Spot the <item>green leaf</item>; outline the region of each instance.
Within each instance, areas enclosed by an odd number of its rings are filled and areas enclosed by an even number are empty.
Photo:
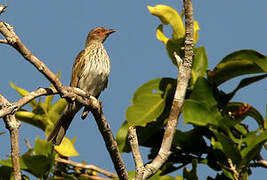
[[[10,86],[13,88],[23,97],[29,94],[31,93],[26,90],[22,88],[18,87],[12,82],[10,82]],[[35,100],[33,100],[28,104],[33,108],[37,105],[37,101]]]
[[[66,107],[68,103],[67,102],[65,99],[59,99],[49,110],[46,117],[46,121],[47,125],[45,130],[46,134],[50,133],[56,122],[58,121]]]
[[[47,159],[46,156],[40,155],[30,155],[26,153],[20,157],[20,163],[21,169],[22,169],[33,174],[33,175],[37,177],[41,177],[50,170],[50,164],[51,163],[50,159]],[[8,160],[0,160],[0,164],[1,164],[8,167],[12,167],[11,158],[6,159]]]
[[[213,82],[216,86],[218,86],[226,81],[230,79],[241,75],[250,74],[267,72],[267,57],[253,50],[240,50],[235,52],[234,52],[224,58],[223,59],[214,69],[214,70],[209,72],[208,74],[209,76],[209,80]]]
[[[201,77],[198,79],[190,96],[190,99],[186,99],[184,102],[183,109],[183,114],[184,122],[186,123],[190,123],[195,125],[204,126],[211,125],[220,126],[231,125],[231,121],[223,121],[224,119],[219,110],[217,101],[214,96],[215,96],[215,94],[212,87],[208,82],[207,80]]]
[[[126,120],[122,125],[118,131],[116,135],[116,139],[120,152],[130,152],[131,150],[128,140],[127,141],[128,130],[130,126],[128,124]]]
[[[12,172],[12,168],[10,167],[5,166],[1,166],[0,169],[0,179],[3,180],[12,180],[15,179],[11,176]]]
[[[204,77],[206,74],[208,67],[208,58],[206,52],[205,47],[202,46],[202,47],[195,48],[194,51],[193,63],[192,70],[192,74],[191,85],[194,85],[199,77]]]
[[[218,148],[222,151],[223,151],[226,157],[231,159],[234,165],[235,164],[239,164],[242,158],[241,159],[241,155],[240,151],[237,146],[233,141],[232,139],[227,136],[223,133],[216,130],[217,129],[210,128],[211,132],[212,130],[218,140],[217,144],[218,143],[220,143],[221,147],[220,145],[221,148]],[[217,148],[219,147],[218,145]]]
[[[240,162],[240,166],[245,165],[245,166],[252,160],[256,159],[258,156],[260,152],[263,147],[264,144],[267,140],[267,132],[266,130],[264,131],[258,135],[257,136],[256,132],[252,133],[250,133],[247,137],[243,139],[243,143],[245,143],[245,148],[241,150],[242,161]]]
[[[215,93],[213,92],[213,88],[208,82],[205,78],[200,77],[197,81],[191,94],[190,95],[190,99],[196,100],[200,102],[210,109],[215,108],[216,110],[218,104],[216,99],[215,98]]]
[[[177,149],[181,149],[182,151],[186,153],[191,154],[191,153],[199,156],[205,152],[206,152],[207,145],[206,144],[203,137],[203,133],[201,128],[195,127],[194,129],[184,132],[177,130],[173,139],[173,145],[177,147]],[[197,147],[199,148],[194,148]]]
[[[214,111],[208,108],[206,105],[195,100],[189,99],[188,99],[184,101],[183,109],[183,113],[184,123],[195,124],[193,125],[204,126],[212,125],[217,126],[222,126],[224,125],[223,118],[217,110]]]
[[[21,167],[22,169],[31,173],[37,177],[41,177],[48,172],[49,172],[51,165],[51,161],[46,156],[40,155],[35,155],[33,156],[25,154],[26,155],[22,155],[20,163],[21,163]]]
[[[35,143],[35,145],[34,150],[36,155],[43,155],[47,157],[51,156],[53,153],[53,148],[52,144],[45,140],[42,140],[37,136]]]
[[[231,93],[227,94],[227,95],[229,98],[229,100],[232,99],[233,95],[234,96],[238,90],[251,84],[261,80],[267,77],[267,74],[262,74],[264,75],[260,75],[247,78],[241,80],[239,84]]]
[[[151,147],[155,147],[160,145],[160,143],[158,140],[158,139],[162,139],[162,137],[164,130],[164,121],[162,120],[163,121],[151,122],[153,123],[148,123],[146,127],[144,127],[136,126],[136,129],[138,138],[138,142],[140,146]],[[118,146],[121,152],[131,152],[131,149],[127,138],[129,125],[128,124],[126,120],[118,131],[116,136],[116,140],[118,144]]]
[[[240,122],[248,116],[249,116],[256,120],[260,128],[264,128],[264,120],[262,116],[258,110],[251,106],[247,104],[239,102],[230,102],[232,103],[228,103],[225,109],[228,113],[229,114],[235,119],[232,120],[237,122],[235,123],[239,123]]]
[[[148,82],[143,85],[137,89],[132,100],[132,106],[128,107],[126,113],[126,120],[130,126],[146,126],[147,123],[159,120],[160,116],[164,111],[166,107],[166,100],[173,97],[174,91],[176,84],[176,80],[169,78],[158,78],[160,79],[155,79]]]
[[[16,118],[21,121],[32,125],[39,128],[43,130],[45,130],[46,125],[43,120],[43,116],[36,114],[32,112],[26,111],[17,111],[15,114]]]
[[[6,133],[7,132],[0,132],[0,135],[2,135]]]

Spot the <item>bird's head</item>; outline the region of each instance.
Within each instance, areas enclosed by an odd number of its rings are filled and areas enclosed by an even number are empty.
[[[87,39],[87,43],[89,43],[91,41],[96,41],[102,43],[105,41],[105,40],[111,33],[116,32],[115,30],[111,29],[107,29],[103,27],[99,27],[92,29],[89,33]]]

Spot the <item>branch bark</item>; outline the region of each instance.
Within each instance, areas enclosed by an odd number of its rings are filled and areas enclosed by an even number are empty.
[[[179,72],[178,71],[177,84],[176,89],[172,105],[165,131],[160,149],[157,156],[153,160],[151,163],[146,165],[144,174],[143,179],[147,179],[153,175],[167,160],[171,152],[170,151],[171,146],[176,129],[176,128],[181,111],[189,81],[191,75],[191,71],[193,55],[193,46],[194,48],[193,39],[193,15],[192,0],[184,0],[185,18],[185,26],[186,30],[185,39],[185,53],[182,63],[180,59],[175,55],[177,61]]]
[[[73,101],[75,100],[78,102],[83,104],[91,109],[100,131],[104,139],[107,148],[109,152],[115,168],[120,179],[129,179],[127,171],[125,166],[123,162],[116,142],[111,131],[110,126],[107,122],[102,109],[100,102],[86,92],[81,90],[82,89],[68,87],[64,87],[55,74],[41,61],[35,56],[32,53],[22,42],[15,32],[12,26],[4,22],[0,22],[0,31],[7,41],[9,45],[13,47],[29,62],[51,82],[54,86],[57,92],[64,98],[69,99]],[[15,112],[18,108],[15,106],[9,109],[10,113]],[[7,113],[1,111],[2,115]]]
[[[11,154],[12,166],[12,170],[14,175],[14,179],[17,180],[21,180],[20,158],[19,155],[19,141],[18,130],[21,124],[21,122],[16,120],[15,115],[11,114],[12,115],[7,115],[3,117],[6,127],[9,131],[10,135],[11,147]],[[8,100],[6,99],[0,94],[0,109],[5,106],[10,106],[10,104]]]
[[[144,166],[143,162],[139,149],[138,140],[136,132],[136,128],[132,126],[130,128],[129,126],[128,136],[128,140],[130,144],[132,151],[133,157],[135,164],[136,169],[135,176],[135,180],[141,180],[143,178],[144,170]]]
[[[105,170],[93,165],[89,165],[85,164],[72,161],[68,159],[56,158],[55,161],[58,162],[71,165],[72,166],[74,166],[80,168],[87,169],[95,171],[104,175],[111,178],[115,178],[119,177],[115,174]]]

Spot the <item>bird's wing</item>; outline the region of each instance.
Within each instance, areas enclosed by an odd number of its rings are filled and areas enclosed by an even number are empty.
[[[80,70],[83,68],[84,64],[82,59],[84,58],[85,50],[82,50],[77,56],[73,65],[72,72],[72,74],[70,86],[75,87],[77,87],[81,74],[82,71]]]

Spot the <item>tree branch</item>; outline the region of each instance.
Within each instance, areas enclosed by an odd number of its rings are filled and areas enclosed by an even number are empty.
[[[9,131],[10,135],[11,147],[11,154],[12,166],[12,170],[14,175],[14,179],[17,180],[21,180],[21,175],[19,151],[19,141],[18,130],[21,124],[21,122],[16,120],[15,115],[11,114],[13,115],[7,115],[3,117],[6,127]],[[8,106],[10,105],[9,101],[6,99],[0,94],[0,109],[3,107]]]
[[[131,146],[133,157],[135,164],[136,169],[135,176],[135,180],[141,180],[143,178],[144,170],[144,166],[143,162],[139,149],[138,140],[136,132],[136,128],[132,126],[129,127],[128,136],[128,140]]]
[[[185,39],[185,54],[182,63],[179,57],[178,59],[176,54],[175,56],[177,61],[179,72],[178,71],[177,84],[176,89],[173,101],[165,131],[160,149],[157,156],[153,160],[151,163],[146,165],[143,179],[147,179],[153,175],[167,160],[170,154],[170,150],[178,121],[182,108],[185,96],[186,91],[190,77],[191,73],[192,62],[193,56],[193,11],[192,4],[191,0],[184,0],[185,18],[185,26],[186,30]]]
[[[84,164],[72,161],[68,159],[56,158],[55,161],[58,162],[71,165],[72,166],[84,169],[87,169],[92,170],[107,176],[108,177],[112,178],[116,178],[119,177],[115,174],[108,171],[102,169],[98,167],[97,166]]]
[[[110,126],[107,122],[102,110],[100,102],[91,96],[87,93],[77,88],[64,87],[55,74],[47,68],[47,66],[35,56],[34,56],[30,50],[26,48],[26,47],[19,38],[14,31],[12,26],[4,22],[0,22],[0,31],[6,39],[9,45],[13,46],[27,61],[34,65],[36,69],[40,72],[53,84],[55,88],[62,97],[67,99],[75,100],[83,105],[87,106],[91,109],[100,131],[104,139],[107,148],[109,152],[113,162],[115,168],[120,179],[129,179],[127,173],[126,168],[123,162],[116,142],[113,136],[111,131]],[[13,107],[12,113],[16,108]]]
[[[7,8],[7,5],[0,5],[0,16],[4,11],[5,13],[5,9]]]
[[[32,92],[26,96],[23,97],[19,100],[18,101],[11,104],[10,105],[0,109],[0,118],[1,118],[9,114],[12,114],[31,101],[36,98],[45,95],[49,95],[56,94],[59,92],[54,88],[40,88]]]

